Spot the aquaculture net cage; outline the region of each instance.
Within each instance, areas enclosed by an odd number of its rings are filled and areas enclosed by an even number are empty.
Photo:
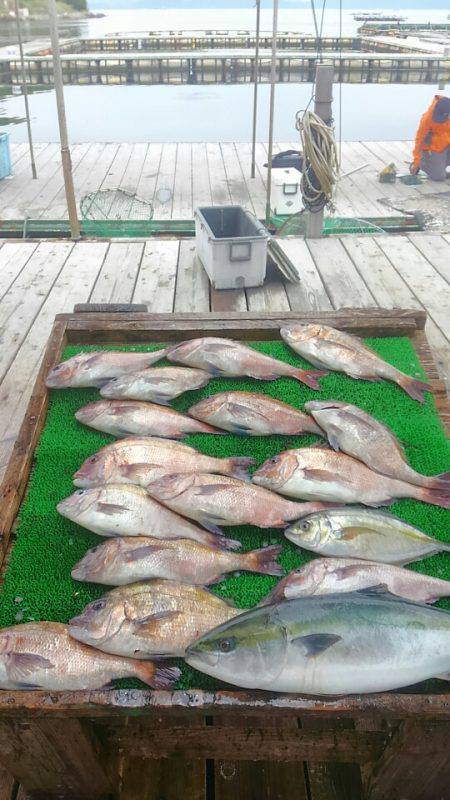
[[[80,206],[81,215],[83,220],[93,220],[97,221],[108,220],[118,220],[122,221],[133,220],[151,220],[153,216],[153,206],[151,202],[141,199],[134,193],[119,189],[110,190],[110,189],[94,191],[86,195],[81,199]]]

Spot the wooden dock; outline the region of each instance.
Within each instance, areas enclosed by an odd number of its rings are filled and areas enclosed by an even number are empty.
[[[351,236],[308,241],[296,237],[279,241],[299,269],[301,284],[287,284],[272,275],[262,288],[215,292],[196,259],[194,240],[161,239],[113,242],[0,241],[0,323],[2,343],[0,354],[0,400],[2,411],[0,426],[1,478],[31,393],[34,381],[55,313],[71,311],[75,303],[143,302],[151,312],[257,312],[318,311],[345,308],[407,307],[425,309],[429,316],[426,331],[442,376],[450,379],[450,235],[415,233],[404,236]],[[177,756],[159,761],[123,755],[119,768],[121,779],[120,800],[180,800],[244,800],[265,798],[286,800],[363,800],[360,766],[350,763],[327,763],[209,760],[184,760]],[[7,774],[0,770],[0,800],[31,800],[30,796]],[[340,719],[334,722],[336,737],[355,734],[355,722]],[[281,728],[298,722],[280,717],[272,724]],[[309,717],[301,726],[315,727],[315,721]]]
[[[74,144],[71,149],[75,187],[78,204],[84,195],[103,189],[124,189],[153,204],[155,219],[192,219],[194,208],[203,204],[240,204],[262,218],[265,212],[267,148],[263,143],[256,144],[257,170],[255,179],[250,178],[251,148],[250,143],[151,143],[93,144]],[[428,182],[415,186],[406,186],[399,182],[393,185],[378,183],[378,173],[387,164],[395,162],[399,174],[407,172],[412,156],[412,143],[404,141],[375,142],[342,142],[342,174],[361,166],[361,170],[341,179],[336,194],[336,215],[347,217],[377,217],[402,215],[394,209],[401,206],[403,200],[446,191],[445,185]],[[57,144],[35,144],[38,180],[31,179],[27,144],[12,144],[13,176],[0,182],[0,219],[62,219],[67,217],[59,148]],[[275,152],[300,148],[298,141],[276,143]],[[159,189],[168,189],[164,203],[160,199]]]

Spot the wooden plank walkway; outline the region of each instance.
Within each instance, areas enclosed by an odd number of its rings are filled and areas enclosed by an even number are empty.
[[[299,270],[301,282],[294,285],[270,278],[262,287],[245,290],[217,291],[211,289],[206,275],[196,259],[194,239],[154,239],[146,241],[86,241],[79,243],[48,241],[37,242],[3,241],[0,246],[0,402],[2,409],[0,424],[0,475],[4,469],[18,431],[55,313],[70,311],[76,302],[144,302],[152,312],[225,311],[301,311],[348,307],[421,307],[428,312],[427,333],[442,375],[450,380],[450,236],[431,233],[412,233],[407,236],[352,236],[306,241],[299,238],[280,240]]]
[[[258,142],[256,178],[250,178],[251,146],[247,143],[206,143],[128,144],[83,143],[73,145],[71,150],[76,194],[78,203],[85,194],[102,189],[123,188],[154,204],[154,218],[188,219],[193,217],[194,208],[201,204],[240,203],[259,216],[264,215],[267,150],[264,144]],[[412,142],[342,142],[342,174],[366,164],[365,168],[340,180],[336,196],[336,215],[349,217],[401,215],[379,200],[384,198],[401,204],[402,198],[442,191],[446,188],[430,181],[416,187],[401,185],[380,184],[377,179],[380,169],[390,162],[395,162],[399,173],[405,173],[411,156]],[[13,162],[13,176],[0,182],[0,220],[32,218],[61,219],[67,216],[58,144],[36,144],[37,181],[31,178],[27,146],[15,143],[11,147]],[[277,143],[275,151],[300,147],[298,141]]]

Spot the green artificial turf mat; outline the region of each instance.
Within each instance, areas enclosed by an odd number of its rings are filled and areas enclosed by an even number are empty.
[[[89,548],[104,540],[56,513],[56,503],[73,492],[72,475],[84,460],[114,438],[82,425],[75,420],[74,413],[79,407],[100,398],[96,389],[52,390],[47,420],[36,453],[27,496],[20,510],[17,537],[6,572],[0,600],[0,627],[31,620],[52,620],[65,622],[106,591],[104,586],[75,582],[70,575],[70,570]],[[174,407],[183,412],[203,397],[222,391],[235,389],[260,392],[302,408],[304,402],[311,399],[336,399],[354,403],[389,425],[404,444],[409,462],[419,473],[432,474],[448,470],[450,465],[450,449],[430,393],[423,406],[411,399],[396,385],[386,382],[374,383],[354,380],[337,372],[320,379],[322,390],[319,394],[293,379],[283,378],[271,383],[249,379],[212,379],[205,388],[186,394],[174,402]],[[202,435],[190,436],[186,441],[205,453],[215,456],[254,456],[259,464],[286,448],[308,445],[320,440],[314,436],[241,437],[230,434],[224,436]],[[401,500],[391,507],[392,512],[437,538],[450,541],[450,511],[415,501]],[[285,539],[280,531],[243,527],[225,529],[226,534],[241,540],[245,550],[277,542],[283,543],[281,562],[285,573],[309,560],[313,554],[297,548]],[[245,573],[229,577],[213,588],[217,594],[233,599],[240,608],[253,607],[276,583],[276,578]],[[405,338],[366,339],[384,359],[414,377],[423,378],[423,372],[410,341]],[[297,356],[283,341],[250,343],[255,349],[297,366],[312,367]],[[450,581],[450,555],[443,553],[416,563],[410,568]],[[176,688],[216,688],[220,683],[193,670],[182,662],[183,672]],[[64,360],[80,352],[100,348],[70,346],[64,351]],[[161,345],[103,348],[150,352]],[[140,682],[120,681],[121,686],[141,686]],[[443,600],[440,605],[450,610],[450,600]]]

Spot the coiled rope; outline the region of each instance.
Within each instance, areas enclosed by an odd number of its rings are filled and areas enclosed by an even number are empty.
[[[319,211],[326,206],[332,207],[332,203],[334,187],[338,179],[339,161],[333,128],[327,125],[315,112],[307,110],[296,115],[296,127],[299,132],[302,145],[304,162],[301,183],[301,189],[304,205],[307,210],[315,212]]]

